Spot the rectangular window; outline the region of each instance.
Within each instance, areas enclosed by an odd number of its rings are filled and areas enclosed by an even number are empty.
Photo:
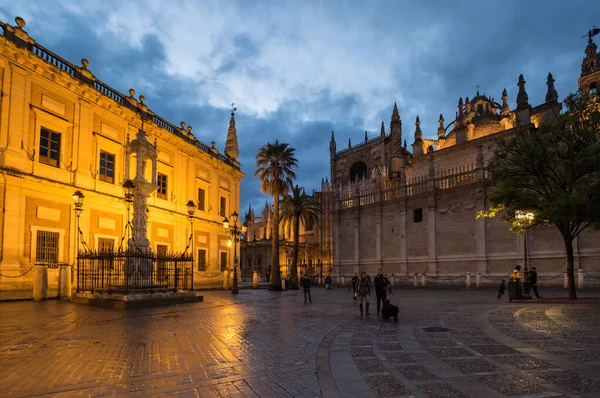
[[[114,183],[114,165],[115,155],[108,153],[104,151],[100,151],[100,157],[99,178],[100,180],[111,183]]]
[[[206,253],[207,253],[206,249],[198,249],[198,271],[206,271]]]
[[[419,223],[423,221],[423,215],[422,208],[417,208],[419,209],[413,209],[413,219],[414,223]]]
[[[197,204],[198,210],[205,211],[205,190],[201,188],[198,188],[198,193]]]
[[[167,199],[167,176],[163,174],[159,173],[157,175],[157,184],[158,188],[157,192],[157,196],[162,199]]]
[[[61,134],[42,128],[40,132],[39,159],[40,162],[57,167],[59,167]]]
[[[106,238],[98,238],[98,250],[102,252],[110,252],[114,250],[114,239]]]
[[[226,217],[226,206],[227,202],[225,197],[220,197],[220,210],[219,215],[223,217]]]
[[[36,238],[36,262],[58,263],[59,236],[59,232],[53,232],[38,230]]]
[[[224,271],[228,269],[228,253],[226,252],[221,252],[220,255],[220,263],[221,271]]]

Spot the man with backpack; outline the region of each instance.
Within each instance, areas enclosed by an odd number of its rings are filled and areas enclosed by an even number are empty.
[[[387,277],[383,275],[381,268],[377,270],[377,274],[374,279],[374,283],[376,292],[377,308],[377,313],[379,316],[381,306],[387,298],[387,291],[390,287],[390,283]]]

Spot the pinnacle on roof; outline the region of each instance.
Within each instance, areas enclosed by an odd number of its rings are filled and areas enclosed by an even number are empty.
[[[525,83],[526,83],[522,74],[519,76],[519,80],[517,85],[519,86],[519,91],[517,97],[517,109],[523,109],[529,107],[528,100],[528,95],[526,91],[525,90]]]
[[[556,90],[554,85],[554,81],[553,77],[551,73],[548,73],[547,81],[546,85],[547,84],[548,88],[546,96],[546,103],[555,102],[557,102],[558,98],[558,94]]]

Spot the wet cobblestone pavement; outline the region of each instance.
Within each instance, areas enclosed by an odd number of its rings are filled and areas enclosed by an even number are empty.
[[[313,291],[313,304],[305,305],[299,292],[289,291],[280,293],[242,289],[237,297],[223,291],[203,292],[205,302],[156,308],[119,311],[53,300],[45,302],[0,302],[0,395],[4,397],[50,396],[55,397],[98,396],[259,397],[501,397],[600,397],[600,304],[510,303],[497,299],[491,291],[420,290],[397,290],[391,301],[400,307],[399,322],[384,321],[375,314],[360,316],[358,306],[345,289],[324,290],[316,287]]]

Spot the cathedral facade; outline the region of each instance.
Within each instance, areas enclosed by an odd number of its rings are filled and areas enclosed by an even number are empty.
[[[95,250],[115,250],[127,244],[126,227],[129,214],[124,198],[124,181],[137,170],[126,170],[126,165],[141,167],[141,172],[156,184],[146,203],[149,247],[156,253],[193,251],[196,283],[222,280],[221,272],[232,264],[232,249],[228,244],[229,236],[223,227],[222,220],[239,209],[241,173],[234,114],[230,117],[224,153],[198,140],[184,121],[177,126],[156,115],[131,88],[128,95],[119,92],[96,78],[84,58],[79,66],[70,63],[39,44],[25,31],[25,20],[16,17],[16,26],[0,22],[3,33],[0,37],[0,197],[0,289],[31,289],[34,264],[76,264],[77,247]],[[155,164],[134,161],[128,148],[141,134],[157,152]],[[85,198],[78,217],[75,211],[74,192]],[[49,285],[56,286],[58,270],[49,269]],[[191,200],[194,206],[192,218],[187,205]]]
[[[487,188],[483,183],[495,139],[510,136],[518,128],[527,128],[556,118],[561,109],[552,74],[546,77],[547,91],[545,102],[536,106],[530,106],[523,75],[516,81],[519,88],[515,108],[511,108],[506,89],[498,101],[477,91],[472,98],[459,98],[456,115],[449,122],[440,114],[436,140],[425,138],[418,117],[407,135],[398,107],[394,105],[388,132],[382,122],[380,135],[370,139],[365,135],[365,141],[339,150],[333,131],[330,142],[331,186],[333,191],[332,222],[333,257],[333,274],[341,278],[363,271],[373,274],[381,267],[385,273],[408,279],[415,275],[443,280],[468,273],[490,276],[506,275],[518,264],[528,263],[529,267],[536,266],[541,276],[558,275],[566,269],[566,257],[562,236],[554,227],[538,227],[530,229],[526,240],[510,232],[508,223],[500,219],[476,219],[476,213],[489,207]],[[575,241],[575,268],[597,273],[600,269],[600,233],[586,229]],[[583,62],[579,86],[583,93],[595,95],[600,79],[600,57],[590,35]]]

